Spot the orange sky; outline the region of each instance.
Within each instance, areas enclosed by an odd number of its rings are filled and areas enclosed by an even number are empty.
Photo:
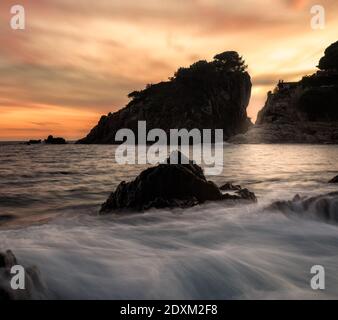
[[[228,50],[237,50],[246,60],[254,84],[251,102],[248,110],[249,116],[255,119],[258,110],[263,106],[267,91],[272,89],[279,79],[295,80],[306,74],[312,73],[325,48],[330,44],[338,40],[338,1],[334,0],[235,0],[95,0],[1,0],[0,5],[0,140],[22,140],[45,137],[49,134],[60,135],[70,139],[76,139],[84,136],[102,115],[123,107],[128,100],[126,95],[133,90],[143,88],[146,84],[166,80],[179,66],[187,66],[200,58],[210,60],[215,54]],[[26,10],[26,31],[16,31],[9,29],[10,7],[15,4],[23,4]],[[326,9],[326,28],[322,30],[312,30],[310,24],[311,17],[310,9],[313,4],[322,4]]]

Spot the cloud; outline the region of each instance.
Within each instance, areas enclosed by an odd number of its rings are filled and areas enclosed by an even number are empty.
[[[52,119],[61,124],[64,117],[68,119],[62,128],[73,136],[79,136],[97,122],[100,114],[115,110],[125,105],[129,92],[143,88],[146,84],[166,80],[179,66],[186,66],[199,59],[210,59],[217,53],[227,50],[237,50],[243,55],[249,65],[255,86],[273,87],[279,79],[293,79],[314,68],[322,49],[336,38],[338,1],[325,0],[328,16],[328,26],[324,31],[314,32],[310,27],[310,17],[309,6],[316,2],[311,0],[241,0],[235,1],[213,0],[98,0],[94,2],[90,0],[19,0],[25,6],[27,29],[20,33],[9,28],[10,6],[17,3],[13,0],[0,0],[0,40],[2,44],[0,55],[0,126],[9,128],[17,120],[24,121],[28,131],[39,123],[50,123]],[[251,111],[253,116],[261,102],[264,92],[253,91]],[[5,130],[0,130],[0,138],[6,135]]]
[[[7,92],[8,97],[7,102],[2,104],[8,105],[15,93],[15,101],[32,104],[44,104],[66,106],[71,106],[77,108],[94,108],[101,111],[111,108],[121,106],[127,101],[126,96],[130,92],[145,85],[143,82],[121,76],[113,76],[109,74],[97,73],[82,69],[72,67],[46,66],[35,64],[18,64],[2,67],[0,67],[0,84],[3,98]]]

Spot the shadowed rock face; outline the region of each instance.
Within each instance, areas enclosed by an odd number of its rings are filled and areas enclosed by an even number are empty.
[[[279,82],[273,93],[269,92],[265,105],[258,115],[256,123],[248,132],[239,135],[231,139],[229,142],[240,143],[315,143],[338,144],[338,68],[337,61],[333,62],[334,58],[338,50],[338,42],[327,48],[325,56],[321,60],[320,66],[323,67],[318,72],[310,76],[305,76],[298,82],[289,83],[285,82]]]
[[[122,143],[115,140],[116,131],[125,127],[134,131],[136,138],[138,121],[146,121],[148,131],[155,128],[163,129],[168,134],[170,129],[223,129],[225,139],[238,133],[245,132],[252,124],[247,116],[246,109],[250,100],[251,90],[251,79],[244,67],[236,68],[222,59],[227,59],[218,54],[212,62],[200,61],[187,68],[180,68],[170,81],[154,84],[141,91],[132,92],[129,96],[132,100],[126,107],[117,112],[102,116],[99,122],[86,137],[78,141],[78,143],[93,144]]]
[[[338,183],[338,175],[336,176],[329,181],[329,183]]]
[[[282,212],[287,215],[292,216],[307,217],[312,218],[319,219],[329,223],[338,223],[338,192],[333,192],[328,194],[307,198],[296,195],[293,200],[289,201],[278,201],[272,204],[269,209],[273,209],[278,210]]]
[[[19,264],[17,260],[12,251],[8,250],[5,252],[0,252],[0,300],[23,300],[45,298],[45,294],[46,288],[41,279],[39,270],[35,267],[31,267],[25,268],[25,289],[21,290],[13,290],[10,284],[13,276],[10,272],[12,267]]]
[[[190,161],[189,164],[170,164],[170,159],[168,159],[166,164],[159,164],[158,166],[147,169],[140,174],[136,179],[128,183],[122,182],[102,206],[101,211],[102,214],[111,212],[118,213],[126,209],[130,211],[143,211],[152,208],[170,208],[179,207],[184,208],[193,206],[208,201],[235,200],[243,200],[256,201],[255,195],[246,189],[240,189],[234,194],[223,194],[217,186],[212,182],[206,179],[201,168],[197,165]]]

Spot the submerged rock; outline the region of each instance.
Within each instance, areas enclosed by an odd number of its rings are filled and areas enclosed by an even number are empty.
[[[100,213],[118,212],[124,209],[135,211],[143,211],[152,208],[172,208],[176,207],[185,208],[194,206],[209,201],[234,200],[243,200],[256,201],[255,195],[246,189],[239,190],[234,194],[223,194],[215,183],[206,180],[202,168],[191,161],[187,164],[173,164],[169,157],[165,163],[159,164],[158,166],[149,168],[145,170],[134,180],[130,182],[121,182],[115,191],[102,206]],[[185,157],[179,154],[180,159]]]
[[[338,175],[336,176],[329,181],[329,183],[338,183]]]
[[[241,187],[241,189],[235,192],[235,197],[238,197],[238,200],[246,200],[254,202],[257,202],[257,199],[254,193],[250,191],[246,188],[242,189]]]
[[[220,187],[220,190],[225,191],[237,191],[242,189],[240,185],[233,185],[232,183],[228,182],[226,183]]]
[[[63,138],[59,137],[55,138],[51,135],[50,134],[46,140],[45,138],[44,142],[47,144],[66,144],[66,140]]]
[[[18,262],[15,256],[11,250],[7,250],[6,252],[0,252],[0,300],[24,300],[44,298],[46,292],[46,288],[43,282],[42,282],[39,270],[37,267],[31,267],[25,268],[25,289],[21,290],[21,289],[16,290],[12,289],[11,284],[12,277],[15,276],[11,272],[11,268],[16,265],[18,265]]]
[[[270,209],[278,210],[282,212],[287,215],[296,215],[302,217],[307,217],[314,218],[322,220],[326,222],[333,222],[338,223],[338,192],[333,192],[328,194],[311,197],[301,197],[300,195],[296,195],[291,201],[278,201],[272,204],[269,208]]]

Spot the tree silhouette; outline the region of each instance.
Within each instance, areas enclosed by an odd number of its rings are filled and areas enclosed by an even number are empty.
[[[325,55],[321,58],[319,63],[318,68],[322,70],[338,70],[338,41],[329,46],[325,51]]]
[[[225,70],[231,72],[245,72],[247,68],[247,66],[245,62],[241,56],[235,51],[225,51],[225,52],[218,54],[214,57],[214,59],[217,65],[221,67]]]

